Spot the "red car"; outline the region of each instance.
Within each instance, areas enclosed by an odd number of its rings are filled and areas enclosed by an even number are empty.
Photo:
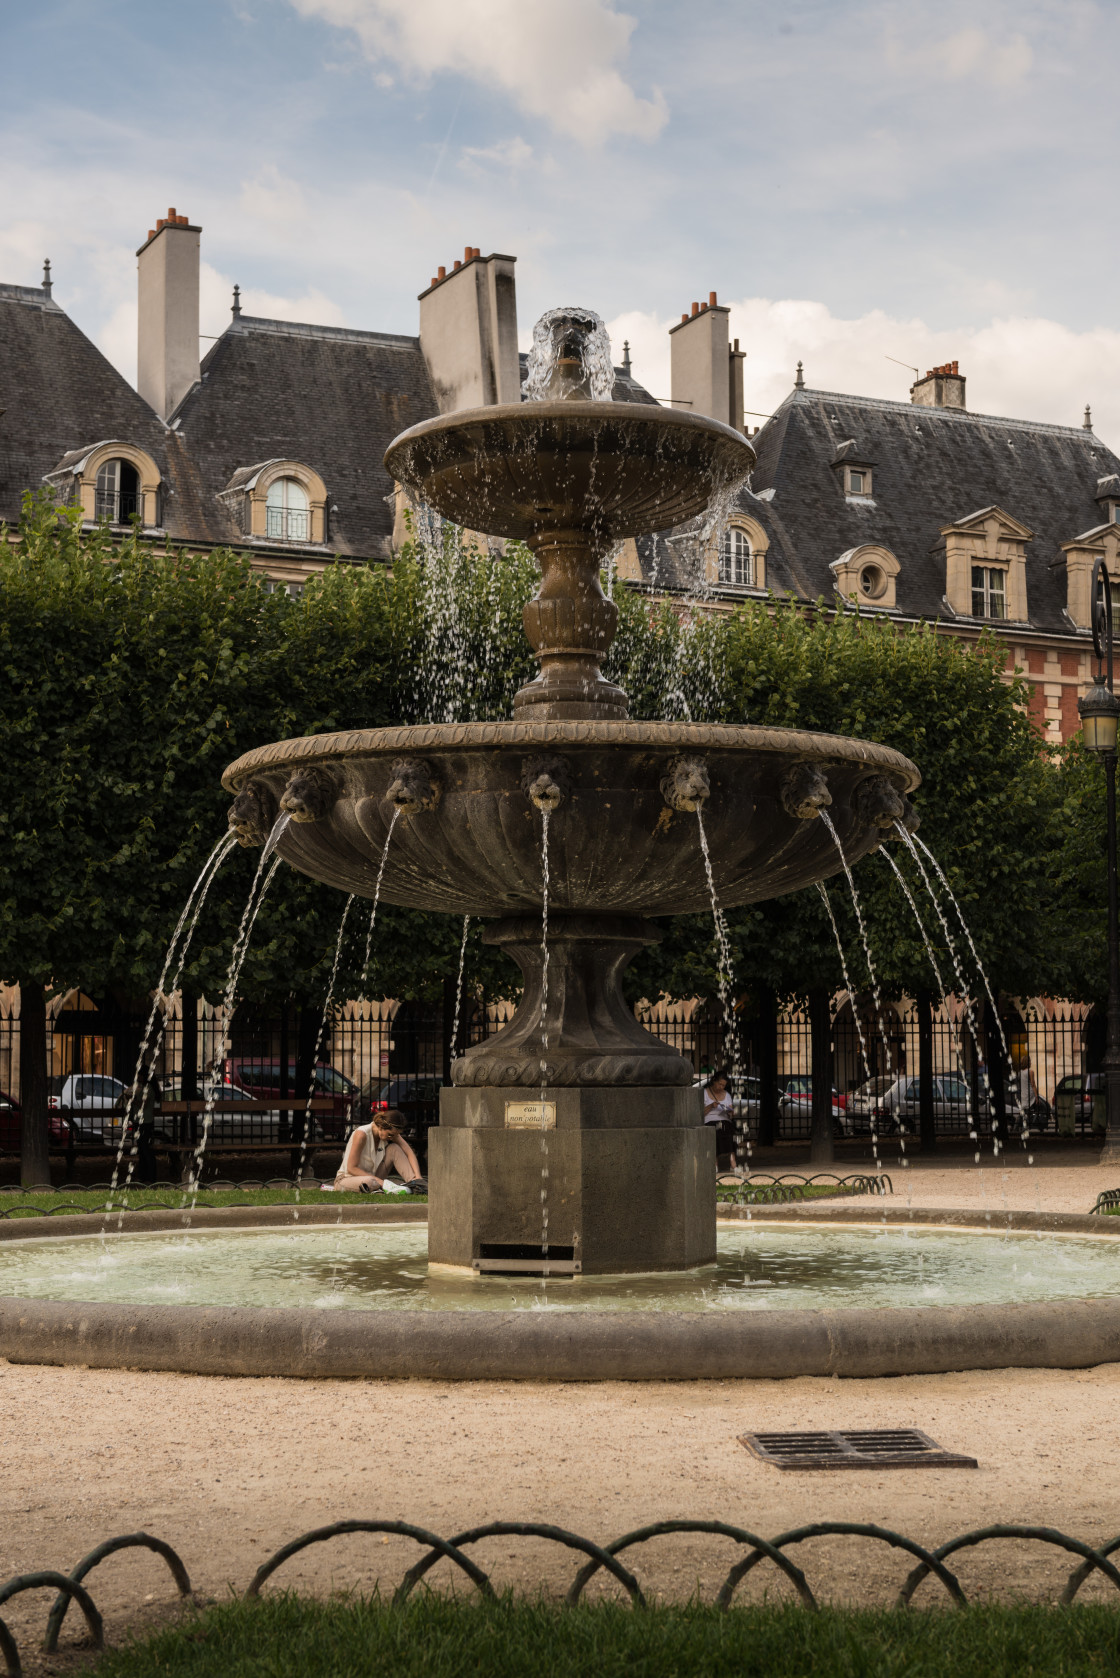
[[[7,1152],[19,1152],[22,1141],[22,1109],[17,1099],[0,1090],[0,1150]],[[65,1149],[69,1146],[70,1128],[66,1120],[58,1111],[48,1111],[49,1147],[53,1150]]]

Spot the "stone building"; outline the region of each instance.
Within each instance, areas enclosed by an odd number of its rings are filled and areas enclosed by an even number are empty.
[[[308,575],[331,563],[387,561],[402,533],[401,500],[381,463],[385,447],[400,430],[438,412],[519,399],[525,357],[519,354],[515,258],[470,247],[420,293],[417,336],[290,323],[245,315],[235,290],[230,323],[199,360],[200,228],[171,209],[138,250],[138,390],[131,387],[54,300],[49,274],[40,287],[0,286],[0,519],[17,521],[22,493],[47,483],[85,515],[123,533],[135,517],[151,540],[243,548],[272,581],[297,591]],[[807,389],[801,373],[776,413],[752,435],[759,461],[716,551],[702,552],[688,529],[627,545],[617,569],[633,585],[725,602],[786,596],[834,609],[843,602],[897,624],[933,621],[941,632],[974,640],[985,627],[1005,640],[1009,665],[1032,678],[1034,711],[1052,739],[1077,728],[1077,698],[1090,673],[1089,576],[1098,555],[1120,577],[1120,459],[1085,425],[1073,428],[974,414],[966,409],[964,377],[953,362],[916,381],[908,404]],[[671,328],[671,402],[743,428],[745,352],[729,338],[729,312],[712,293]],[[616,372],[616,398],[652,402],[624,357]]]
[[[741,491],[719,548],[700,556],[688,532],[670,533],[639,544],[642,575],[666,588],[694,591],[699,569],[719,599],[791,597],[802,602],[844,603],[899,624],[933,621],[940,631],[974,640],[987,628],[1007,644],[1009,669],[1019,668],[1032,679],[1032,711],[1051,739],[1066,738],[1078,728],[1077,699],[1091,674],[1090,589],[1094,559],[1104,558],[1110,577],[1120,579],[1120,459],[1093,433],[1089,413],[1077,428],[970,413],[965,404],[965,379],[955,362],[929,371],[912,386],[909,404],[808,389],[799,363],[793,390],[752,439],[759,458],[748,488]],[[728,342],[728,311],[715,305],[715,294],[672,328],[672,401],[724,420],[731,400],[742,411],[740,346]]]

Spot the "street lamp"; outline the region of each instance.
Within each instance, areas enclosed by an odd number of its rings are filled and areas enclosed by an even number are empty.
[[[1120,716],[1120,702],[1113,690],[1113,617],[1110,578],[1100,557],[1094,563],[1091,587],[1091,618],[1097,669],[1092,686],[1079,701],[1085,745],[1103,758],[1106,777],[1107,856],[1108,877],[1108,982],[1106,1051],[1103,1063],[1107,1094],[1107,1128],[1101,1163],[1120,1163],[1120,922],[1118,918],[1116,786],[1118,720]]]

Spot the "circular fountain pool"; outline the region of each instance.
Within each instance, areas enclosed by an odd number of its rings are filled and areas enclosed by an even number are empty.
[[[1112,1240],[1022,1233],[984,1236],[927,1229],[816,1229],[749,1226],[720,1229],[716,1263],[688,1272],[562,1279],[472,1275],[426,1267],[426,1229],[413,1224],[117,1235],[7,1241],[0,1250],[0,1294],[32,1299],[159,1306],[284,1307],[318,1311],[527,1312],[744,1312],[865,1308],[892,1309],[1015,1304],[1120,1295],[1120,1251]]]

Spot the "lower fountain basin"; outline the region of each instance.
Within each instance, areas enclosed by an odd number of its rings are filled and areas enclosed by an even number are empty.
[[[0,1249],[0,1294],[75,1302],[110,1302],[149,1306],[295,1307],[317,1311],[729,1313],[860,1308],[920,1309],[1120,1296],[1120,1271],[1114,1241],[1092,1237],[970,1234],[922,1229],[817,1229],[752,1226],[720,1227],[715,1262],[687,1272],[553,1278],[483,1275],[427,1265],[427,1230],[416,1224],[271,1229],[53,1238],[6,1242]]]
[[[13,1362],[224,1375],[325,1379],[676,1380],[895,1375],[1015,1367],[1086,1368],[1115,1361],[1120,1340],[1120,1276],[1114,1236],[966,1234],[878,1226],[822,1232],[775,1227],[723,1228],[717,1261],[687,1274],[537,1280],[428,1272],[420,1229],[376,1221],[325,1223],[311,1211],[315,1229],[295,1230],[286,1209],[258,1208],[254,1229],[100,1238],[84,1236],[0,1239],[0,1354]]]
[[[703,811],[718,899],[726,908],[783,894],[837,873],[841,865],[831,838],[803,791],[812,772],[850,863],[880,843],[894,797],[896,813],[921,779],[913,763],[893,749],[860,740],[795,730],[708,724],[598,721],[429,725],[303,737],[264,746],[242,756],[226,771],[222,782],[257,819],[253,835],[263,840],[291,786],[300,807],[277,847],[291,866],[345,891],[372,898],[391,822],[400,810],[384,862],[382,901],[428,910],[487,916],[538,914],[542,903],[541,812],[530,799],[526,776],[543,762],[563,795],[550,817],[550,909],[555,913],[657,915],[707,911],[710,901],[694,809],[673,807],[667,784],[680,761],[697,761],[709,783]]]

